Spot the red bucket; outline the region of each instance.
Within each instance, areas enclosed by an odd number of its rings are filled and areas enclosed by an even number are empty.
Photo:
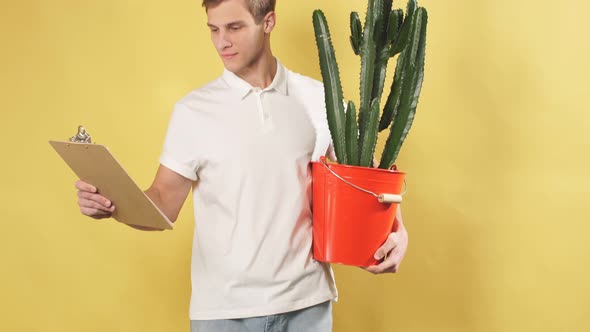
[[[400,194],[404,181],[405,173],[399,171],[326,163],[325,157],[321,157],[320,162],[312,162],[313,212],[313,254],[315,259],[319,261],[366,267],[381,262],[374,258],[374,254],[385,241],[392,231],[396,210],[401,198]]]

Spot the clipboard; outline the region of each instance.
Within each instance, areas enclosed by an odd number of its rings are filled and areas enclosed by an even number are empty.
[[[80,179],[95,186],[100,194],[108,198],[116,207],[111,217],[120,222],[132,225],[143,226],[161,229],[173,229],[173,224],[136,184],[110,152],[106,146],[90,143],[55,141],[51,140],[49,143]]]

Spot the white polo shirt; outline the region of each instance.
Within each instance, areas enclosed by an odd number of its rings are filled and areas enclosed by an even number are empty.
[[[195,182],[193,189],[195,225],[191,270],[192,290],[190,308],[190,320],[242,318],[269,315],[301,309],[329,300],[337,300],[337,291],[331,265],[314,261],[312,253],[311,170],[310,162],[326,154],[331,141],[326,118],[322,83],[288,70],[277,61],[277,72],[270,86],[262,90],[254,87],[226,69],[222,76],[185,96],[175,106],[166,135],[160,161],[162,165]]]

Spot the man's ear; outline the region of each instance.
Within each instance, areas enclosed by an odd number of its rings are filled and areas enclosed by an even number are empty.
[[[274,11],[270,11],[272,12],[267,13],[264,18],[263,21],[264,27],[264,31],[265,33],[269,33],[273,30],[276,23],[276,15]]]

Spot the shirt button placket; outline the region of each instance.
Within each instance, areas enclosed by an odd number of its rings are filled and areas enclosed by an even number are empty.
[[[254,90],[256,96],[258,109],[261,118],[264,125],[267,121],[268,121],[270,117],[268,113],[264,110],[264,107],[262,101],[262,92],[260,88],[256,87]]]
[[[258,111],[261,118],[264,123],[264,111],[261,98],[261,92],[260,88],[256,87],[254,90],[256,97]]]

